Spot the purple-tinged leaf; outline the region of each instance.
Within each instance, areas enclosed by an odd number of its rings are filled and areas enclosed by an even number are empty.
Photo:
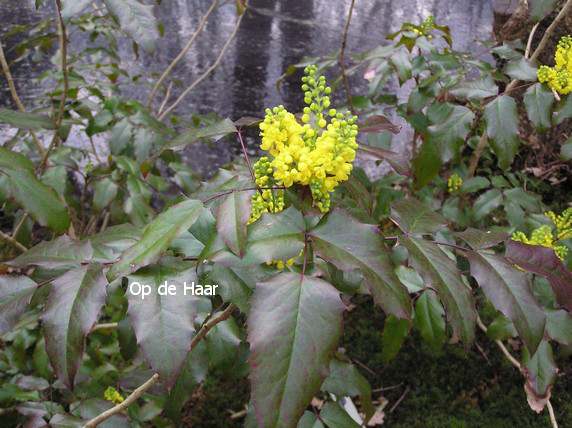
[[[225,197],[218,210],[217,221],[217,229],[229,249],[236,255],[242,259],[246,250],[247,228],[247,223],[250,218],[252,207],[251,196],[255,191],[249,192],[235,192],[231,193]]]
[[[407,289],[398,278],[394,271],[390,258],[389,252],[383,243],[381,235],[376,225],[360,223],[346,211],[337,209],[324,218],[316,228],[309,233],[316,253],[323,259],[333,264],[339,269],[345,272],[360,269],[364,277],[366,284],[376,303],[388,313],[394,315],[398,318],[410,318],[412,310],[412,305]]]
[[[455,235],[459,237],[465,241],[472,249],[477,250],[489,248],[507,240],[509,235],[507,233],[499,232],[482,231],[470,227],[462,232],[455,233]]]
[[[408,250],[410,259],[414,267],[422,277],[426,284],[433,286],[446,310],[447,318],[454,331],[463,342],[465,350],[469,349],[474,340],[477,315],[475,309],[471,291],[465,285],[455,262],[450,258],[435,244],[424,239],[401,236],[398,242]]]
[[[50,268],[61,268],[78,266],[81,262],[90,261],[93,255],[93,249],[89,241],[81,242],[71,239],[67,234],[50,241],[44,241],[27,251],[8,263],[9,264],[16,267],[24,267],[28,265],[35,265]]]
[[[359,143],[359,147],[356,155],[361,159],[366,160],[386,160],[392,168],[399,174],[411,178],[413,178],[408,159],[405,155],[395,152],[386,150],[361,143]]]
[[[203,206],[201,201],[188,199],[171,207],[157,216],[147,227],[141,239],[134,245],[125,251],[121,256],[119,260],[107,273],[107,278],[111,281],[134,272],[140,268],[156,262],[168,248],[172,241],[184,233],[193,225],[200,215],[203,210]]]
[[[332,428],[359,428],[363,425],[358,424],[341,406],[339,402],[330,402],[332,401],[326,403],[320,412],[320,420],[324,421],[327,427]]]
[[[471,274],[476,280],[493,306],[513,322],[516,329],[531,354],[535,352],[544,334],[546,320],[543,310],[535,299],[532,288],[527,276],[504,258],[491,253],[468,251],[466,255],[470,263]]]
[[[359,129],[359,133],[372,134],[376,134],[384,131],[388,131],[394,134],[399,134],[401,130],[402,126],[393,124],[387,117],[379,115],[374,115],[367,118],[362,122],[358,124]]]
[[[251,311],[248,321],[248,340],[250,344],[250,376],[252,395],[252,401],[258,424],[267,428],[278,427],[295,427],[313,397],[319,390],[323,380],[328,374],[329,362],[341,333],[342,315],[345,307],[340,298],[339,293],[333,286],[323,280],[294,273],[282,273],[269,281],[257,284],[251,305]]]
[[[556,379],[556,375],[558,370],[555,364],[552,349],[548,341],[542,340],[539,345],[535,353],[531,356],[527,349],[523,347],[522,354],[522,366],[521,370],[526,378],[525,388],[528,402],[531,408],[538,413],[540,413],[549,399],[552,387]]]
[[[37,285],[34,281],[24,276],[14,276],[0,275],[0,335],[9,331],[15,326],[26,309],[36,289]]]
[[[103,266],[99,264],[90,264],[73,269],[53,281],[49,297],[42,318],[45,331],[46,349],[51,364],[57,376],[69,389],[73,389],[74,379],[83,359],[84,340],[90,330],[97,320],[100,310],[105,303],[106,289],[108,283],[103,273]]]
[[[245,116],[240,118],[234,122],[234,125],[238,127],[245,126],[252,126],[257,125],[264,121],[264,119],[254,117],[246,116]]]
[[[405,198],[397,201],[391,204],[391,211],[390,218],[403,232],[409,235],[424,234],[432,234],[436,233],[445,226],[448,222],[445,218],[430,208],[414,199],[410,198]]]
[[[190,343],[195,331],[194,321],[196,316],[196,309],[199,299],[185,292],[185,281],[188,288],[192,283],[199,284],[199,280],[195,272],[194,263],[185,262],[172,258],[165,257],[156,265],[145,268],[129,276],[129,285],[126,294],[129,303],[128,312],[138,343],[147,361],[155,372],[159,374],[163,383],[169,388],[173,386],[184,365],[190,349]],[[141,294],[137,294],[141,285],[150,285],[150,293],[143,299]],[[162,287],[163,293],[159,293],[159,287],[166,282],[168,287]]]
[[[556,297],[558,303],[570,312],[572,312],[572,274],[563,263],[556,255],[553,249],[548,247],[531,245],[509,240],[506,250],[506,257],[521,268],[527,271],[547,278],[551,285]]]

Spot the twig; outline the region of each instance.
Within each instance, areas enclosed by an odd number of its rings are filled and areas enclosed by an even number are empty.
[[[566,14],[572,6],[572,0],[567,0],[566,4],[563,7],[560,12],[545,32],[539,44],[530,58],[530,62],[533,63],[537,60],[540,54],[546,45],[559,22]],[[487,140],[487,130],[485,129],[478,145],[474,152],[470,163],[470,167],[466,177],[470,178],[474,175],[474,171],[485,148]],[[513,79],[505,89],[505,93],[512,90],[517,85],[519,81],[518,79]],[[531,43],[532,36],[536,29],[536,25],[532,30],[529,39],[529,43]],[[474,165],[474,169],[470,168]]]
[[[159,116],[159,120],[163,120],[168,114],[172,112],[181,101],[200,83],[204,80],[217,68],[229,47],[236,35],[240,26],[242,20],[246,13],[246,9],[248,5],[248,0],[244,2],[244,10],[242,14],[238,16],[234,29],[230,36],[223,47],[219,55],[213,64],[194,82],[185,90],[169,108]]]
[[[558,428],[558,425],[555,416],[553,407],[549,399],[546,404],[546,405],[548,409],[551,423],[553,428]]]
[[[344,84],[349,107],[351,112],[355,115],[355,110],[352,99],[348,80],[345,69],[344,55],[345,53],[348,32],[351,21],[352,16],[355,3],[355,0],[352,0],[351,2],[349,11],[344,31],[342,38],[342,43],[340,53],[340,66],[342,77]]]
[[[11,93],[13,99],[16,105],[21,112],[27,112],[19,96],[3,50],[2,44],[0,41],[0,62],[4,74],[8,83]],[[30,130],[34,143],[42,158],[44,157],[46,153],[44,148],[41,144],[36,134],[33,130]]]
[[[372,389],[372,392],[381,392],[396,389],[402,386],[404,382],[401,382],[398,384],[387,387],[382,387],[374,389]]]
[[[145,393],[149,389],[159,381],[159,374],[154,374],[153,376],[126,398],[123,402],[104,412],[87,422],[84,428],[93,428],[114,415],[123,411]],[[219,315],[205,323],[197,334],[192,339],[189,352],[192,352],[197,345],[215,325],[228,319],[236,308],[235,306],[231,304]]]
[[[240,127],[238,131],[238,135],[240,143],[242,148],[243,154],[249,170],[251,177],[253,181],[256,181],[255,175],[250,162],[242,136],[242,127]]]
[[[104,421],[116,414],[121,412],[134,402],[140,397],[149,389],[159,381],[159,375],[155,373],[152,377],[139,387],[132,392],[123,402],[108,410],[100,414],[94,418],[87,422],[84,428],[91,428],[95,427]]]
[[[528,59],[530,52],[533,38],[536,31],[540,23],[539,21],[538,23],[534,25],[529,36],[526,49],[525,52],[525,56],[524,54],[525,59]]]
[[[403,400],[408,393],[409,393],[411,388],[408,385],[407,387],[403,393],[397,401],[391,408],[389,411],[389,413],[393,413],[393,412]]]
[[[51,141],[39,167],[40,176],[44,171],[49,157],[59,138],[59,134],[63,120],[69,87],[67,64],[67,43],[66,26],[62,14],[62,8],[63,8],[61,0],[56,0],[58,25],[59,31],[59,37],[61,60],[61,69],[63,77],[63,91],[61,97],[59,109],[56,123],[56,127]]]
[[[173,86],[173,82],[170,82],[167,88],[163,102],[162,102],[158,111],[158,115],[159,117],[162,113],[168,102],[168,101],[170,98],[171,91]]]
[[[117,322],[112,322],[114,323],[105,323],[95,324],[91,329],[89,333],[91,333],[95,332],[99,330],[106,329],[113,329],[117,328],[118,324]]]
[[[10,243],[20,250],[20,251],[24,252],[28,250],[29,249],[12,237],[0,231],[0,239]]]
[[[499,340],[495,340],[495,341],[503,353],[506,357],[514,366],[520,370],[521,368],[521,364],[512,356],[503,343],[503,342]],[[480,329],[485,333],[487,333],[487,328],[482,321],[478,315],[477,317],[477,324]]]
[[[215,9],[218,3],[218,0],[214,0],[210,7],[204,16],[199,26],[191,38],[183,49],[167,68],[160,77],[154,86],[150,95],[146,106],[150,109],[154,98],[160,87],[165,80],[179,62],[183,59],[185,55],[191,48],[195,42],[198,36],[202,31],[209,17]],[[160,116],[163,105],[159,111]],[[166,95],[165,102],[168,97],[168,95]],[[168,93],[170,89],[166,92]]]
[[[27,213],[25,213],[22,218],[16,226],[13,231],[12,236],[14,238],[16,238],[21,229],[25,223],[29,216],[29,214]]]

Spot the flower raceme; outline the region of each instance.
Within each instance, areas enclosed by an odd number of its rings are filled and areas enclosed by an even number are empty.
[[[538,228],[533,231],[530,239],[522,232],[518,231],[513,234],[511,239],[515,241],[522,242],[526,244],[543,246],[553,248],[556,254],[560,259],[564,259],[568,251],[567,247],[563,245],[555,245],[560,241],[568,238],[572,238],[572,208],[568,208],[561,215],[557,215],[552,212],[547,213],[544,215],[554,223],[556,230],[556,239],[554,235],[553,227],[548,225],[544,225]]]
[[[263,157],[255,164],[255,178],[258,186],[267,188],[277,186],[291,187],[296,184],[310,187],[314,204],[324,213],[330,209],[330,194],[340,182],[347,180],[352,170],[357,146],[356,137],[358,132],[357,117],[343,114],[329,108],[331,88],[326,86],[325,77],[317,75],[317,66],[308,66],[305,70],[306,75],[302,80],[306,106],[302,118],[303,125],[299,123],[294,115],[281,106],[266,110],[265,120],[260,124],[262,141],[261,148],[269,153],[273,158]],[[252,196],[253,208],[250,222],[256,221],[263,212],[278,212],[284,208],[284,190],[275,192],[268,190]]]
[[[555,67],[550,67],[545,65],[541,66],[537,72],[537,75],[539,82],[548,84],[550,88],[560,94],[565,95],[572,92],[572,37],[568,36],[563,36],[558,45],[555,55]]]
[[[117,390],[113,387],[109,386],[104,392],[104,398],[107,400],[112,402],[117,405],[118,404],[123,403],[124,399]]]

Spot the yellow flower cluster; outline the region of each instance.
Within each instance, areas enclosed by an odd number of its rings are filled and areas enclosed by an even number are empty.
[[[420,36],[427,35],[428,38],[432,38],[432,35],[428,34],[428,32],[433,30],[435,27],[435,20],[433,15],[429,15],[422,25],[418,28],[414,28],[413,31],[414,32]]]
[[[565,95],[572,92],[572,37],[568,36],[563,36],[558,45],[555,55],[555,65],[553,68],[545,65],[541,66],[537,72],[537,76],[540,83],[546,83],[554,90],[560,94]]]
[[[563,259],[567,253],[567,247],[563,245],[555,246],[558,239],[554,239],[552,227],[547,225],[545,225],[538,228],[533,231],[530,240],[523,232],[517,231],[512,235],[511,239],[515,241],[522,242],[526,244],[543,246],[554,249],[557,256],[561,259]]]
[[[572,238],[572,208],[569,208],[563,211],[561,215],[557,215],[551,211],[546,213],[545,216],[551,220],[555,225],[557,233],[557,240],[562,240]]]
[[[306,105],[302,119],[303,125],[299,124],[294,115],[285,110],[282,105],[271,110],[267,108],[265,120],[260,125],[262,140],[261,148],[274,156],[267,171],[269,183],[271,171],[276,184],[288,188],[295,184],[310,186],[314,203],[322,212],[328,212],[330,205],[330,196],[339,182],[347,180],[353,168],[352,163],[355,159],[357,129],[357,116],[350,117],[349,111],[345,116],[334,109],[324,110],[329,108],[331,88],[325,86],[325,76],[318,76],[316,66],[308,66],[305,71],[307,75],[302,79]],[[330,118],[330,123],[325,119]]]
[[[113,387],[109,386],[105,391],[104,394],[104,398],[107,400],[112,402],[117,405],[121,403],[125,400],[124,399],[117,390]]]
[[[462,178],[457,175],[458,174],[453,174],[449,177],[448,182],[448,191],[451,193],[456,193],[462,186],[463,182]]]
[[[263,157],[253,166],[256,184],[261,190],[252,196],[252,209],[250,218],[248,224],[255,222],[264,213],[273,213],[282,211],[284,207],[284,190],[278,190],[275,192],[271,189],[276,186],[276,182],[271,175],[273,170],[267,157]]]

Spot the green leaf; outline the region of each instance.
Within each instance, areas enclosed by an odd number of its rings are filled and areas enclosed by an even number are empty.
[[[159,36],[157,25],[153,12],[153,6],[143,4],[136,0],[104,0],[105,5],[111,14],[118,20],[121,27],[132,39],[150,53],[154,50],[155,43]]]
[[[543,19],[547,16],[553,11],[557,4],[559,0],[536,0],[533,2],[531,2],[531,8],[530,13],[535,23]]]
[[[557,111],[555,115],[555,124],[557,125],[561,123],[566,119],[572,118],[572,96],[568,95],[562,97],[561,101],[557,105]]]
[[[563,144],[561,148],[560,159],[563,161],[568,161],[572,160],[572,137],[571,137]]]
[[[475,201],[473,207],[472,214],[474,221],[480,221],[497,208],[498,208],[503,201],[503,196],[499,189],[491,189],[479,196]]]
[[[417,300],[415,306],[415,315],[414,322],[420,332],[423,339],[429,343],[434,350],[439,351],[441,350],[446,338],[445,327],[445,311],[436,293],[430,289],[426,289]]]
[[[91,0],[63,0],[62,3],[63,3],[62,16],[66,22],[71,19],[76,17],[86,8],[94,2]]]
[[[250,218],[252,208],[251,197],[254,192],[248,192],[233,192],[226,196],[218,209],[217,222],[217,229],[228,248],[236,255],[242,258],[246,250],[247,228],[247,224]]]
[[[53,281],[49,297],[42,318],[46,341],[46,351],[57,376],[69,389],[73,389],[74,380],[83,358],[84,340],[90,330],[97,320],[99,313],[105,302],[107,281],[103,273],[103,266],[99,264],[90,264],[73,269]]]
[[[490,182],[487,178],[483,177],[473,177],[466,180],[464,180],[460,191],[461,194],[467,194],[479,191],[484,189],[490,186]]]
[[[529,88],[524,95],[524,102],[528,116],[532,123],[535,127],[537,132],[542,132],[551,127],[552,108],[553,108],[555,98],[551,91],[546,90],[542,84],[538,83]]]
[[[223,301],[232,303],[238,307],[242,313],[248,314],[250,309],[249,301],[252,294],[254,286],[256,282],[253,275],[248,269],[230,268],[225,267],[219,264],[215,264],[208,276],[209,283],[220,285],[217,290]]]
[[[201,341],[197,345],[188,355],[184,366],[175,384],[169,393],[165,400],[164,408],[166,416],[173,420],[180,426],[182,425],[182,409],[184,405],[191,397],[192,392],[199,384],[205,380],[208,370],[208,355],[205,341]]]
[[[187,130],[177,137],[171,142],[164,147],[175,150],[184,150],[194,143],[203,138],[207,138],[214,142],[229,134],[238,132],[235,124],[229,119],[227,118],[223,120],[200,128],[193,128]]]
[[[49,268],[66,267],[73,267],[78,266],[81,262],[90,261],[93,254],[93,249],[89,241],[81,242],[73,240],[68,235],[63,235],[51,241],[44,241],[19,256],[15,259],[9,262],[10,265],[17,267],[24,267],[28,265],[35,265]]]
[[[472,127],[472,123],[474,119],[474,113],[469,109],[465,107],[457,105],[446,104],[450,109],[444,121],[433,125],[427,129],[429,133],[426,139],[426,144],[435,144],[438,146],[442,161],[446,162],[452,159],[458,152]]]
[[[297,428],[324,428],[323,423],[319,420],[317,415],[311,411],[305,411],[302,417],[298,423]],[[247,427],[247,425],[244,426]]]
[[[471,292],[464,283],[455,262],[448,257],[437,245],[422,239],[402,236],[398,238],[400,244],[407,248],[413,266],[419,273],[427,284],[432,284],[445,308],[448,320],[457,336],[463,341],[464,346],[467,351],[474,342],[476,321],[477,317]]]
[[[390,217],[405,234],[412,235],[435,234],[449,222],[445,218],[430,208],[414,199],[410,198],[404,198],[392,203]]]
[[[122,356],[124,360],[129,360],[136,354],[137,350],[137,339],[133,330],[131,326],[131,321],[129,315],[126,315],[122,320],[118,322],[117,333],[121,356]]]
[[[382,360],[385,362],[389,361],[397,355],[403,344],[406,336],[409,331],[411,324],[408,319],[400,319],[391,315],[385,319],[382,341]]]
[[[342,313],[345,308],[339,297],[339,293],[334,287],[322,280],[294,273],[282,273],[267,282],[257,284],[251,303],[251,311],[248,321],[248,340],[250,344],[250,355],[249,360],[252,401],[259,426],[269,427],[295,427],[302,414],[327,375],[329,363],[335,346],[341,334]]]
[[[557,302],[568,311],[572,311],[572,273],[556,255],[553,249],[548,247],[525,244],[510,240],[507,245],[506,257],[511,261],[523,269],[527,271],[547,278],[556,296]]]
[[[239,351],[239,346],[241,342],[241,337],[239,328],[236,322],[233,318],[229,318],[213,327],[208,333],[206,339],[209,362],[213,367],[220,368],[231,368],[236,361]]]
[[[490,74],[485,76],[474,80],[463,80],[458,83],[449,89],[449,92],[455,96],[460,98],[472,100],[479,100],[498,95],[498,88]]]
[[[550,397],[550,391],[556,379],[556,375],[558,370],[555,364],[552,349],[550,345],[547,341],[542,340],[539,345],[537,350],[532,356],[525,347],[522,351],[522,370],[527,380],[525,386],[525,390],[527,394],[527,399],[529,404],[534,411],[540,412]]]
[[[100,211],[107,207],[115,198],[117,194],[118,190],[117,184],[112,180],[108,178],[104,178],[96,182],[94,186],[94,190],[93,203],[96,210]]]
[[[52,130],[56,128],[55,124],[49,117],[34,113],[21,112],[16,110],[12,110],[4,108],[0,108],[0,121],[5,122],[14,127],[29,130],[39,130],[43,129]]]
[[[503,71],[507,74],[513,79],[521,81],[533,82],[537,80],[537,74],[538,68],[535,66],[528,60],[522,57],[517,60],[513,60],[509,61]],[[541,84],[539,83],[533,86],[541,86]]]
[[[147,361],[154,371],[159,374],[163,383],[169,388],[173,386],[187,358],[190,348],[191,339],[195,332],[194,323],[198,298],[191,295],[186,295],[185,284],[190,287],[192,282],[199,285],[199,280],[195,272],[194,263],[184,262],[177,259],[165,257],[157,264],[140,270],[135,274],[129,275],[129,284],[126,294],[129,305],[128,312],[137,341]],[[150,294],[142,298],[140,291],[142,285],[149,285]],[[159,288],[167,282],[167,287]]]
[[[489,248],[506,241],[509,237],[507,233],[499,232],[482,231],[470,227],[463,232],[459,232],[455,234],[462,239],[472,248],[476,250]]]
[[[468,251],[466,255],[470,263],[471,274],[483,290],[485,295],[495,308],[501,312],[514,323],[516,329],[529,351],[535,352],[543,336],[544,332],[546,319],[541,307],[536,301],[529,281],[525,273],[521,272],[504,258],[491,253]]]
[[[25,170],[17,170],[5,169],[4,172],[9,176],[10,189],[13,196],[17,203],[38,223],[43,226],[49,226],[54,230],[62,233],[66,231],[70,224],[70,218],[65,205],[58,197],[57,193],[50,187],[40,181],[32,172]]]
[[[488,337],[494,340],[506,340],[511,339],[517,336],[517,332],[512,321],[507,318],[501,313],[499,312],[497,316],[493,321],[488,327],[487,332]]]
[[[412,66],[408,54],[404,50],[400,49],[395,51],[389,58],[391,63],[395,69],[398,75],[400,84],[402,84],[411,78],[411,70]]]
[[[525,210],[532,213],[539,212],[541,208],[541,204],[539,196],[530,193],[519,187],[514,187],[503,192],[506,199],[521,206]]]
[[[360,426],[338,403],[332,402],[327,402],[324,406],[320,412],[320,419],[326,424],[328,428],[359,428]]]
[[[516,104],[515,100],[511,97],[507,96],[499,96],[488,104],[485,107],[484,117],[487,124],[487,134],[491,142],[492,148],[498,159],[499,168],[506,169],[511,165],[519,144],[518,127],[519,122]]]
[[[411,300],[406,288],[399,280],[394,272],[389,253],[383,242],[377,226],[361,223],[349,215],[348,211],[338,209],[332,212],[322,220],[318,226],[308,234],[311,238],[314,250],[321,258],[333,264],[339,269],[345,272],[360,269],[364,277],[366,284],[376,303],[388,313],[400,318],[410,318],[411,312]]]
[[[119,261],[108,271],[107,276],[110,282],[122,276],[125,276],[141,268],[157,261],[168,248],[172,241],[190,228],[195,222],[200,215],[204,208],[201,202],[196,200],[188,199],[171,207],[156,217],[146,228],[141,240],[124,252],[121,256]]]
[[[109,139],[110,148],[113,155],[118,155],[122,153],[127,147],[133,138],[134,128],[131,124],[128,118],[124,118],[119,121],[112,127],[111,132]]]
[[[9,150],[4,147],[0,147],[0,169],[7,169],[5,168],[20,170],[24,170],[32,172],[34,168],[33,162],[23,155],[19,153]]]
[[[200,257],[229,267],[251,266],[275,260],[287,260],[299,255],[304,246],[304,234],[306,226],[300,212],[292,207],[283,211],[275,214],[266,213],[248,227],[248,238],[247,249],[242,261],[228,250],[221,236],[217,235],[206,245]]]
[[[546,319],[546,332],[550,338],[564,345],[572,345],[572,317],[568,311],[561,309],[559,310],[545,309]]]
[[[371,388],[368,382],[353,364],[344,363],[334,359],[330,363],[330,375],[326,378],[321,387],[321,390],[334,394],[339,398],[359,396],[361,406],[365,413],[368,419],[375,413],[375,408],[372,403],[371,396]]]
[[[0,318],[0,335],[9,331],[15,326],[26,309],[36,289],[37,285],[34,281],[24,276],[16,276],[0,275],[0,312],[2,315]]]

